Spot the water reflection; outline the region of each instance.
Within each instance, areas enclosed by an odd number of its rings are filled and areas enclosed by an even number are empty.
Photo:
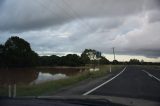
[[[65,74],[60,73],[56,74],[45,73],[39,72],[38,78],[34,81],[30,83],[32,84],[36,84],[48,81],[62,79],[67,78],[69,77]]]
[[[24,85],[36,84],[52,80],[55,80],[67,78],[71,76],[73,76],[82,72],[86,69],[82,68],[39,68],[29,69],[25,68],[27,69],[0,69],[0,86],[4,86],[16,84],[26,84]]]
[[[49,73],[53,75],[59,73],[65,74],[65,75],[69,76],[73,76],[80,73],[81,72],[82,72],[86,69],[84,68],[69,68],[61,67],[63,68],[58,67],[56,68],[39,68],[38,70],[43,73]]]
[[[90,72],[99,71],[101,69],[97,68],[90,68],[89,70]]]
[[[34,80],[36,80],[38,77],[38,72],[33,69],[22,69],[24,70],[20,69],[14,69],[10,70],[0,70],[0,85],[3,86],[17,84],[28,84]]]

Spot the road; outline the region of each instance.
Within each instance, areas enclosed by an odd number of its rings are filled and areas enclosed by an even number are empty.
[[[36,99],[34,98],[30,99],[24,98],[8,99],[4,98],[3,100],[0,100],[0,104],[3,105],[7,106],[5,105],[12,106],[10,105],[18,106],[26,104],[26,100],[28,105],[46,105],[65,105],[69,106],[73,103],[78,104],[76,103],[97,105],[102,105],[100,104],[106,105],[106,103],[118,103],[127,105],[144,106],[160,106],[160,67],[155,68],[139,66],[128,66],[123,69],[115,73],[112,73],[108,74],[104,77],[97,79],[92,80],[88,79],[89,81],[86,80],[77,85],[72,88],[68,88],[68,89],[63,91],[63,93],[61,89],[61,93],[57,93],[57,95],[62,95],[60,96],[39,96],[40,99]],[[144,99],[155,100],[155,101],[142,100]],[[66,98],[65,95],[69,95]],[[71,96],[73,95],[78,95],[76,96]],[[112,102],[108,102],[108,100],[110,101]]]
[[[121,96],[126,97],[141,98],[145,99],[156,100],[160,101],[160,80],[159,82],[160,76],[160,70],[158,69],[152,69],[135,66],[128,66],[127,68],[123,70],[123,71],[110,81],[106,81],[98,85],[102,85],[97,88],[95,87],[87,92],[86,92],[82,95],[95,95],[112,96]],[[103,84],[104,83],[106,84]]]
[[[134,66],[127,66],[126,69],[122,69],[119,71],[115,73],[110,73],[105,76],[101,78],[95,79],[91,79],[83,81],[73,86],[66,88],[63,89],[58,92],[52,94],[52,93],[46,95],[52,96],[52,95],[56,96],[81,95],[89,95],[98,96],[96,95],[105,96],[112,96],[127,97],[136,98],[153,100],[160,101],[160,80],[159,82],[160,76],[160,67],[156,68],[146,67],[140,66],[136,66],[132,65]]]

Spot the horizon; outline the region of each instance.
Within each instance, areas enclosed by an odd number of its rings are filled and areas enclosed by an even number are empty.
[[[160,24],[160,0],[136,0],[132,1],[120,0],[119,1],[113,0],[90,0],[86,1],[62,0],[52,0],[54,1],[46,0],[26,0],[17,0],[13,1],[7,0],[1,0],[0,3],[0,44],[2,44],[10,37],[14,35],[18,36],[24,39],[29,42],[33,50],[40,55],[49,55],[53,54],[64,55],[68,53],[74,53],[78,54],[83,52],[87,48],[96,50],[101,51],[106,58],[111,61],[114,59],[112,54],[112,48],[115,47],[116,59],[120,61],[128,61],[131,59],[135,58],[139,60],[143,60],[149,62],[160,62]]]
[[[138,59],[139,61],[144,60],[146,62],[156,62],[160,62],[160,61],[159,61],[160,57],[158,59],[152,58],[148,58],[144,56],[129,55],[125,55],[121,54],[122,55],[117,54],[119,55],[115,54],[116,58],[116,60],[120,61],[121,62],[129,61],[131,59]],[[40,53],[37,55],[42,56],[47,56],[56,55],[61,57],[62,56],[66,56],[68,54],[76,54],[80,56],[83,51],[81,53],[73,52],[54,52],[50,53],[52,52],[44,53]],[[103,56],[110,61],[113,61],[114,60],[114,56],[112,52],[112,54],[108,54],[102,53],[102,57]]]

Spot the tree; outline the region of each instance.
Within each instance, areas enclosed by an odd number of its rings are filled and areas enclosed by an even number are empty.
[[[79,66],[83,65],[83,63],[81,59],[78,55],[74,54],[69,54],[65,56],[63,56],[61,57],[60,62],[61,65],[72,66]]]
[[[4,45],[0,44],[0,67],[4,67],[5,65],[4,52]]]
[[[50,55],[52,56],[40,56],[39,59],[39,65],[42,66],[53,66],[60,65],[60,57],[59,57],[55,55]]]
[[[50,57],[52,62],[52,65],[55,66],[61,64],[59,63],[60,61],[60,57],[55,55],[51,55]]]
[[[137,59],[130,59],[129,64],[136,64],[136,65],[140,64],[140,61]]]
[[[101,56],[100,60],[100,64],[109,64],[111,62],[103,56]]]
[[[38,56],[31,48],[29,43],[23,39],[15,36],[14,36],[10,38],[5,42],[4,48],[5,46],[5,60],[7,60],[7,62],[6,62],[8,67],[24,67],[33,66],[37,64]]]
[[[139,62],[143,65],[145,63],[143,59]]]
[[[45,56],[40,56],[39,61],[39,65],[42,66],[59,66],[57,65],[62,66],[79,66],[83,65],[83,63],[80,57],[81,56],[79,56],[75,54],[68,54],[68,55],[60,57],[56,56],[57,55]]]
[[[111,63],[115,64],[119,64],[118,60],[113,60],[113,62]]]
[[[81,57],[81,58],[84,64],[89,64],[92,60],[94,62],[100,58],[101,56],[101,52],[97,51],[93,49],[86,49],[82,52]]]
[[[88,49],[86,49],[82,52],[81,56],[82,62],[85,64],[89,64],[90,63],[90,59],[88,55],[88,53],[92,50]]]

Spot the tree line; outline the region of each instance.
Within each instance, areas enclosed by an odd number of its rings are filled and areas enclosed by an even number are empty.
[[[155,64],[155,63],[140,61],[136,59],[132,59],[128,62],[119,62],[116,60],[114,60],[111,62],[103,56],[101,54],[99,51],[91,49],[85,49],[80,56],[76,54],[69,54],[65,56],[61,56],[61,57],[56,55],[46,56],[40,56],[35,52],[31,49],[31,47],[29,43],[23,39],[16,36],[12,36],[2,45],[1,43],[0,46],[0,67],[3,68],[8,67],[6,68],[15,67],[24,67],[43,66],[83,66],[87,64],[139,64],[137,65],[144,64]]]
[[[1,44],[0,47],[0,67],[28,67],[35,66],[37,64],[38,60],[38,54],[34,52],[31,48],[29,43],[23,39],[18,37],[12,37],[10,38],[6,41],[4,45]]]
[[[100,52],[90,49],[85,49],[81,56],[80,56],[76,54],[69,54],[65,56],[58,56],[54,55],[48,56],[40,56],[35,52],[31,49],[31,47],[29,43],[23,39],[16,36],[12,36],[2,45],[1,43],[0,46],[0,67],[8,67],[6,68],[13,67],[25,67],[42,66],[83,66],[86,64],[94,63],[98,60],[94,60],[98,58],[101,64],[105,64],[109,63],[109,59],[108,61],[105,57],[101,56]],[[98,53],[100,54],[97,54]]]

